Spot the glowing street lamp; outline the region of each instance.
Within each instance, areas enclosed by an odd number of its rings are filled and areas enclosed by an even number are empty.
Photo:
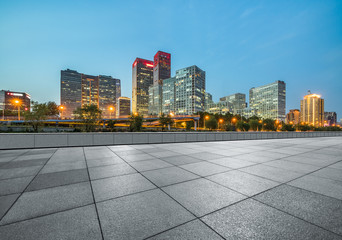
[[[20,100],[16,99],[13,101],[13,104],[18,107],[18,120],[20,120],[20,107],[22,102]]]
[[[220,127],[220,123],[222,128],[222,123],[225,121],[223,119],[219,119],[219,129]]]
[[[204,129],[206,129],[205,125],[205,121],[208,120],[209,120],[209,115],[206,115],[204,118]]]
[[[63,111],[65,108],[65,107],[61,105],[59,106],[60,112],[60,117],[62,120],[62,115]]]
[[[174,115],[174,113],[172,112],[170,112],[170,116],[173,117]]]
[[[232,123],[236,124],[235,123],[237,119],[235,118],[233,118],[232,121]]]
[[[114,110],[114,107],[110,106],[112,107],[109,107],[110,115],[110,119],[113,117],[111,115]]]

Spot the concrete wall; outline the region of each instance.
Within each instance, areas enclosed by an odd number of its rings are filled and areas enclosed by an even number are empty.
[[[180,132],[175,133],[171,132],[147,133],[129,133],[131,132],[113,133],[36,133],[6,133],[0,134],[0,149],[36,148],[49,147],[61,147],[84,146],[110,145],[131,144],[162,143],[196,142],[211,141],[222,141],[245,140],[268,139],[298,138],[319,137],[325,137],[342,136],[342,131],[338,132],[328,131],[330,132],[188,132],[184,133]]]

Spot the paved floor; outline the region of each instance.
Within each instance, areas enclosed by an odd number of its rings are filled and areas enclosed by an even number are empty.
[[[215,142],[97,147],[19,150],[10,150],[0,151],[0,239],[146,239],[342,239],[342,137],[324,138]]]

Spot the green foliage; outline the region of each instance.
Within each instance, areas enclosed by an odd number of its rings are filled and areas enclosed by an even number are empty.
[[[77,108],[74,112],[76,119],[81,119],[86,132],[90,132],[95,131],[96,126],[98,125],[101,119],[101,110],[96,106],[98,105],[85,105],[85,106],[81,108]]]
[[[47,103],[48,113],[47,115],[50,116],[57,116],[59,113],[59,109],[58,105],[54,102],[51,102],[51,101]]]
[[[194,128],[194,122],[192,121],[187,121],[186,124],[186,130],[189,131],[190,131],[193,126]]]
[[[216,129],[218,125],[216,118],[213,116],[212,116],[205,122],[206,128],[208,128],[210,130]]]
[[[294,125],[288,124],[283,124],[281,130],[282,131],[293,131],[296,129],[292,126]]]
[[[115,127],[116,121],[114,120],[108,120],[107,123],[107,128],[112,132],[116,131],[115,130]]]
[[[251,126],[247,123],[243,121],[238,121],[236,125],[237,129],[239,129],[241,131],[248,131],[250,127]]]
[[[31,111],[25,111],[24,116],[26,122],[33,127],[33,130],[38,133],[39,127],[43,125],[43,120],[47,119],[47,114],[48,116],[49,111],[47,103],[40,103],[32,101],[31,104]]]
[[[262,128],[262,123],[259,123],[259,120],[257,119],[250,118],[249,123],[251,130],[256,131],[260,131]]]
[[[225,124],[224,123],[224,127],[223,125],[224,130],[229,131],[235,131],[235,126],[229,123],[229,122]]]
[[[129,129],[131,132],[135,132],[140,131],[142,130],[142,126],[143,118],[142,116],[137,114],[138,115],[133,115],[135,114],[131,115],[130,120],[130,125]]]
[[[310,126],[306,124],[298,124],[297,126],[296,124],[296,129],[299,131],[308,131],[313,130],[313,127]]]
[[[173,123],[173,121],[170,115],[165,115],[164,113],[160,115],[159,120],[158,120],[160,124],[162,127],[162,131],[164,131],[165,127],[169,126],[167,125],[172,125]]]
[[[271,119],[264,119],[263,122],[263,130],[270,131],[276,131],[275,121]]]

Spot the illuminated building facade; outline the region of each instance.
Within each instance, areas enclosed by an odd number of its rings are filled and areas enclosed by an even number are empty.
[[[119,97],[117,103],[117,107],[116,116],[118,118],[128,118],[130,116],[131,112],[131,99],[127,97]]]
[[[149,92],[148,90],[149,95],[149,99],[148,112],[149,115],[160,115],[162,111],[162,101],[163,97],[162,90],[163,85],[153,85],[149,87]]]
[[[163,85],[163,80],[171,77],[171,55],[172,54],[160,51],[159,51],[155,54],[154,58],[153,77],[153,84],[154,86],[159,85]]]
[[[1,90],[0,93],[0,107],[1,115],[5,116],[8,115],[8,111],[14,112],[18,112],[18,106],[20,110],[21,111],[29,111],[30,109],[30,104],[31,98],[29,94],[22,92],[18,92],[7,90]]]
[[[149,88],[153,83],[153,61],[142,59],[137,57],[132,66],[132,112],[137,113],[143,115],[148,115],[149,99]]]
[[[61,114],[63,118],[71,118],[74,116],[73,112],[79,107],[92,104],[98,106],[102,113],[102,118],[108,118],[111,116],[115,116],[115,109],[117,97],[120,93],[121,96],[121,84],[120,80],[112,77],[103,75],[95,76],[79,73],[76,71],[67,69],[61,71],[61,105],[63,106],[63,110]],[[119,89],[119,93],[116,91]]]
[[[324,112],[324,125],[327,126],[335,126],[337,123],[337,116],[336,112]]]
[[[175,107],[175,115],[190,115],[194,114],[198,112],[204,111],[205,103],[205,85],[206,73],[198,67],[196,65],[181,69],[176,71],[175,91],[176,91],[175,98],[176,96]]]
[[[208,93],[210,92],[205,92],[205,111],[207,111],[209,104],[213,104],[214,103],[212,99],[212,94]]]
[[[247,106],[246,99],[246,95],[241,93],[236,93],[234,94],[220,98],[220,102],[228,102],[232,104],[232,109],[231,113],[236,114],[238,114],[238,112],[242,112]]]
[[[249,106],[252,112],[255,112],[256,115],[264,119],[270,119],[282,121],[285,121],[286,101],[286,85],[284,81],[276,81],[273,83],[269,84],[259,87],[251,88],[249,92]]]
[[[315,94],[311,94],[310,90],[308,93],[301,102],[301,122],[307,124],[317,127],[325,125],[324,124],[324,99],[322,99],[320,95]]]
[[[300,123],[300,110],[298,109],[291,109],[286,115],[285,123],[288,124],[293,124],[295,125]]]
[[[175,115],[175,109],[176,89],[176,84],[175,86],[176,78],[174,77],[166,79],[163,80],[162,93],[163,96],[162,101],[162,112],[167,115],[171,114],[169,113],[174,113]]]

